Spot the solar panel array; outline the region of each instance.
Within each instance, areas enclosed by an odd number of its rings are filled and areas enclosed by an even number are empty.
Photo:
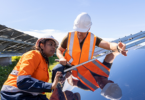
[[[0,25],[0,57],[4,57],[3,56],[5,57],[6,55],[9,56],[14,56],[20,54],[20,55],[26,52],[31,49],[34,45],[37,39],[37,38],[24,33],[14,29],[7,27],[3,25]]]
[[[135,49],[144,48],[145,48],[145,31],[141,31],[141,32],[134,34],[132,34],[128,36],[126,36],[122,38],[117,39],[113,41],[110,42],[117,42],[115,43],[122,42],[126,44],[126,48],[129,50],[133,48]],[[100,55],[105,55],[111,52],[109,51],[111,50],[107,50],[97,47],[95,49],[94,56],[98,57],[96,56],[101,57]]]

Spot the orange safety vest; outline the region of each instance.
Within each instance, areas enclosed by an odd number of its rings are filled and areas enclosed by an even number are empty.
[[[96,40],[96,36],[93,34],[89,32],[86,38],[82,47],[82,51],[80,48],[80,44],[77,36],[77,31],[75,32],[69,32],[68,39],[67,50],[65,54],[65,56],[66,60],[72,64],[73,65],[77,65],[81,63],[85,62],[92,59],[93,57],[94,50],[95,48]],[[110,69],[104,65],[99,61],[97,60],[95,60],[93,61],[78,67],[72,70],[72,72],[73,76],[78,78],[79,80],[93,91],[95,91],[98,87],[99,89],[99,86],[96,81],[92,74],[90,73],[92,72],[105,77],[109,77],[109,75]]]
[[[93,34],[89,32],[86,38],[82,47],[82,51],[80,48],[80,45],[79,40],[77,36],[77,31],[73,32],[69,32],[67,47],[67,50],[65,54],[65,59],[71,63],[73,65],[77,65],[84,62],[92,59],[93,57],[95,47],[96,41],[96,36]]]
[[[46,82],[48,82],[49,78],[48,67],[48,65],[45,60],[42,56],[40,52],[36,50],[31,50],[33,51],[30,51],[24,54],[19,61],[12,71],[8,77],[8,78],[5,82],[2,88],[2,91],[15,92],[23,92],[23,91],[24,90],[20,90],[17,86],[17,80],[18,76],[23,76],[21,77],[26,78],[30,76],[35,79]],[[41,93],[33,92],[28,92],[29,93],[33,94],[31,95],[37,95]],[[28,91],[24,91],[25,92],[26,92]]]

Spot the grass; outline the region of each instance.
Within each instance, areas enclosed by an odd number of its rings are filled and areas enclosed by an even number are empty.
[[[1,88],[3,84],[6,80],[9,74],[10,74],[14,67],[16,65],[20,58],[20,56],[13,56],[12,59],[12,64],[11,64],[7,66],[0,66],[0,91],[1,89]]]
[[[14,67],[17,63],[19,61],[20,57],[16,56],[12,57],[12,64],[7,66],[0,66],[0,91],[2,87],[2,86],[6,80],[9,74],[10,74]],[[1,96],[0,99],[1,100]]]
[[[21,57],[22,56],[12,56],[12,62],[15,62],[13,61],[18,62]]]

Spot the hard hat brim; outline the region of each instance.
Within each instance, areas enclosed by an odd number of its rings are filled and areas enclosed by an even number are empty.
[[[108,99],[116,99],[114,100],[118,99],[116,100],[121,99],[122,95],[122,92],[120,88],[117,84],[113,83],[107,83],[103,89],[102,88],[101,95],[107,98]],[[112,87],[113,85],[113,89]],[[115,86],[115,87],[114,88],[114,86]],[[113,91],[112,92],[112,90],[113,90]]]
[[[78,28],[75,26],[73,27],[74,31],[83,32],[87,32],[88,31],[90,27],[88,29],[84,29]]]
[[[59,43],[56,39],[50,38],[46,38],[44,39],[49,39],[55,41],[55,42],[58,47]]]

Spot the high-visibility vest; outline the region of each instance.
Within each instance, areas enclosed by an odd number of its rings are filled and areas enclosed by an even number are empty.
[[[109,77],[110,69],[104,65],[99,61],[97,60],[95,60],[93,61],[78,67],[72,70],[72,74],[75,78],[76,77],[84,84],[93,91],[95,91],[98,87],[99,89],[99,86],[94,77],[92,74],[92,72],[98,75],[103,76],[107,78]]]
[[[96,40],[96,36],[90,32],[88,34],[83,44],[82,49],[81,50],[79,40],[77,36],[77,31],[73,32],[69,32],[68,38],[67,49],[66,53],[65,54],[65,59],[68,61],[73,65],[77,65],[84,62],[92,59],[93,57],[94,50],[95,48]]]
[[[25,78],[27,78],[31,77],[35,80],[37,81],[38,80],[45,82],[48,82],[49,78],[48,67],[48,65],[45,60],[42,56],[40,52],[36,50],[31,50],[33,51],[30,51],[24,54],[19,61],[10,74],[4,84],[1,91],[10,92],[25,92],[29,93],[33,95],[37,95],[42,93],[34,92],[29,92],[22,90],[17,87],[17,81],[18,79],[21,80]]]
[[[67,50],[65,54],[65,56],[66,60],[72,64],[73,65],[77,65],[84,62],[92,59],[93,57],[94,50],[95,48],[96,40],[96,36],[93,34],[89,32],[86,38],[82,47],[82,51],[80,48],[80,45],[78,44],[80,44],[77,36],[77,32],[69,32],[68,39]],[[97,60],[95,60],[93,61],[78,67],[72,70],[72,74],[75,78],[76,77],[84,84],[93,91],[95,91],[98,87],[99,89],[99,86],[96,81],[92,74],[90,73],[92,72],[101,76],[108,77],[109,77],[109,75],[110,69],[104,65],[99,61]]]

